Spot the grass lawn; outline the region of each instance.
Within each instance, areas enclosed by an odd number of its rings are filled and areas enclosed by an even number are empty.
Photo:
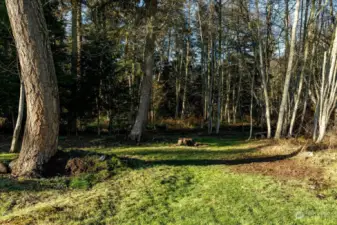
[[[321,173],[309,173],[316,165],[301,165],[310,163],[297,158],[282,159],[287,163],[283,171],[290,167],[289,173],[278,173],[272,168],[283,168],[278,159],[279,155],[286,155],[295,150],[281,151],[272,141],[255,141],[247,142],[243,140],[230,138],[196,138],[202,145],[198,147],[179,147],[169,143],[160,143],[137,146],[99,147],[84,147],[79,150],[104,154],[115,154],[123,158],[129,158],[130,167],[122,169],[113,176],[88,185],[80,185],[89,177],[85,175],[76,178],[56,177],[45,179],[14,180],[6,176],[0,176],[0,224],[128,224],[132,225],[141,224],[286,224],[337,224],[337,189],[332,181],[327,185],[314,185],[322,179],[327,180],[324,170],[321,178],[314,177]],[[0,153],[0,161],[8,160],[16,156]],[[246,159],[252,159],[253,164],[247,164]],[[68,148],[68,152],[76,148]]]

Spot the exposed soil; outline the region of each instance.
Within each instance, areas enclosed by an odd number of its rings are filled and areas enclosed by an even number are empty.
[[[65,169],[69,174],[74,175],[78,175],[87,171],[88,170],[88,166],[85,160],[80,158],[75,158],[68,160],[68,161],[66,165]]]
[[[295,160],[289,159],[277,161],[271,162],[258,162],[254,163],[237,165],[232,167],[232,171],[236,172],[245,173],[253,173],[271,176],[283,179],[296,179],[301,180],[308,179],[312,181],[316,181],[317,182],[323,180],[323,170],[320,168],[316,168],[312,166],[308,165],[301,164]]]
[[[116,155],[109,155],[99,154],[87,152],[80,150],[73,150],[68,152],[59,150],[57,153],[45,166],[43,176],[47,177],[62,176],[75,176],[84,173],[95,173],[100,171],[104,169],[109,169],[113,170],[115,168],[109,168],[115,166],[114,163],[118,163],[119,159]],[[110,161],[115,157],[116,161]]]

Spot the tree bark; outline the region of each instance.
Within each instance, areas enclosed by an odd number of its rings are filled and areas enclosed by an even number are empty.
[[[182,108],[181,115],[181,117],[182,121],[185,117],[186,109],[187,93],[188,91],[187,84],[190,81],[188,81],[190,58],[189,54],[190,48],[190,36],[189,32],[191,31],[188,31],[188,34],[186,46],[186,51],[185,70],[185,76],[183,93]],[[188,17],[188,30],[190,30],[191,18],[191,1],[189,1],[188,10],[189,10]]]
[[[210,49],[208,49],[208,55],[207,60],[208,66],[207,64],[208,70],[207,68],[208,78],[207,90],[208,98],[208,105],[207,113],[208,119],[207,117],[208,127],[208,134],[210,134],[212,133],[213,125],[213,94],[212,96],[213,89],[213,85],[212,62],[213,56],[212,58],[213,42],[212,37],[209,41],[208,47],[209,45],[210,47]]]
[[[317,99],[315,115],[314,131],[313,138],[316,143],[323,141],[331,116],[336,106],[337,92],[337,80],[336,76],[337,68],[336,64],[337,62],[337,28],[335,28],[334,39],[331,46],[330,58],[331,59],[327,60],[328,54],[326,51],[324,54],[324,58],[322,74],[320,86],[320,91]]]
[[[200,14],[202,5],[201,0],[198,0],[198,9],[197,13],[199,26],[199,30],[201,46],[201,71],[202,91],[202,100],[203,118],[201,122],[201,128],[205,127],[204,126],[204,121],[208,120],[207,119],[207,99],[206,95],[207,95],[206,91],[207,87],[207,80],[206,82],[207,77],[206,77],[204,68],[205,66],[205,54],[204,39],[202,25],[201,16]]]
[[[175,95],[176,101],[175,114],[175,118],[178,119],[179,115],[180,96],[181,88],[181,80],[180,80],[182,76],[182,72],[183,58],[183,51],[180,51],[180,59],[179,68],[177,72],[176,80],[175,84]]]
[[[75,132],[77,136],[77,118],[78,120],[77,104],[78,94],[81,76],[81,45],[82,47],[81,38],[82,13],[81,0],[71,0],[72,10],[72,41],[71,64],[71,72],[72,76],[75,81],[72,92],[72,97],[73,103],[69,111],[70,114],[68,124],[69,133]]]
[[[134,91],[134,87],[135,71],[135,47],[134,43],[132,46],[132,50],[134,57],[132,60],[131,72],[128,77],[129,92],[130,100],[130,113],[129,111],[128,116],[129,124],[132,124],[134,119],[134,103],[133,99]]]
[[[81,34],[82,18],[81,14],[82,14],[81,0],[72,0],[72,72],[73,76],[77,79],[79,79],[81,75]]]
[[[266,73],[263,56],[263,45],[261,35],[260,27],[259,25],[260,21],[259,21],[258,22],[258,27],[257,25],[258,33],[259,50],[260,68],[260,72],[262,80],[263,90],[264,97],[265,103],[265,114],[267,126],[267,137],[270,138],[271,136],[271,126],[270,109],[270,105],[268,91]],[[257,10],[258,20],[259,20],[259,8],[258,0],[255,0],[256,10]]]
[[[22,80],[24,83],[27,106],[27,118],[21,151],[18,159],[12,171],[13,176],[35,177],[41,175],[44,164],[56,153],[57,149],[59,126],[59,102],[57,82],[52,54],[49,42],[48,32],[41,2],[38,0],[6,0],[6,4],[20,62]]]
[[[309,51],[312,46],[313,39],[314,35],[315,23],[315,11],[316,13],[315,6],[315,0],[312,0],[312,4],[309,22],[309,30],[308,28],[309,33],[308,36],[305,41],[304,52],[303,64],[301,70],[299,85],[296,93],[294,99],[294,106],[292,114],[288,136],[292,136],[298,109],[304,81],[305,72],[307,68],[308,65]]]
[[[21,82],[20,87],[20,93],[19,102],[18,115],[16,123],[11,144],[10,153],[19,152],[19,148],[20,144],[19,142],[23,119],[24,114],[25,98],[24,87],[23,82]]]
[[[218,31],[219,35],[218,57],[218,79],[219,77],[218,84],[218,90],[217,109],[217,117],[216,134],[219,134],[222,120],[221,114],[222,114],[223,91],[223,81],[222,64],[221,58],[222,60],[222,0],[220,0],[218,4],[219,4],[219,27]]]
[[[250,92],[251,96],[250,103],[250,132],[248,140],[250,140],[252,138],[253,134],[253,111],[254,95],[254,90],[255,78],[253,73],[251,73],[251,88]]]
[[[135,141],[140,142],[141,137],[145,126],[147,122],[147,118],[149,110],[151,98],[152,85],[153,73],[154,57],[155,43],[155,38],[156,38],[154,30],[154,17],[157,11],[157,0],[148,0],[144,2],[146,2],[147,12],[147,30],[145,52],[145,64],[144,66],[145,70],[144,72],[145,74],[143,78],[141,90],[139,107],[135,123],[133,127],[129,136],[131,140]]]
[[[292,33],[290,46],[290,50],[289,54],[288,63],[285,80],[283,92],[282,96],[282,100],[280,106],[278,119],[276,132],[275,133],[275,139],[279,139],[281,137],[284,120],[285,110],[289,93],[290,82],[291,78],[293,62],[294,55],[295,53],[296,35],[297,25],[298,21],[300,4],[300,0],[296,0],[296,6],[293,24],[292,29]]]

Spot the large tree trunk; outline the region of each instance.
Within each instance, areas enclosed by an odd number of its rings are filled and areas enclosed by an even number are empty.
[[[49,43],[48,32],[41,2],[38,0],[6,0],[7,8],[20,62],[22,81],[24,82],[27,106],[27,117],[21,152],[12,172],[13,176],[22,176],[31,177],[40,175],[44,164],[57,152],[57,140],[59,129],[59,102],[57,82],[52,54]]]
[[[153,73],[155,42],[154,21],[154,17],[156,13],[157,9],[157,0],[148,0],[144,2],[146,2],[147,12],[147,31],[145,51],[145,64],[144,66],[145,70],[145,74],[143,78],[141,90],[139,107],[135,123],[133,127],[129,136],[131,140],[139,142],[141,138],[143,130],[146,125],[149,108],[151,99],[151,95],[153,74]]]
[[[19,150],[20,142],[19,144],[21,129],[22,129],[22,125],[24,113],[25,97],[24,91],[24,87],[23,82],[21,82],[20,89],[20,94],[18,111],[18,115],[12,139],[10,151],[11,153],[15,152],[19,152]]]
[[[292,28],[292,32],[290,48],[288,63],[285,80],[283,92],[282,96],[282,100],[280,106],[278,119],[276,132],[275,133],[275,139],[279,139],[281,137],[284,120],[285,111],[287,102],[287,99],[289,94],[289,90],[292,71],[293,61],[294,56],[295,52],[296,36],[297,25],[298,21],[300,4],[300,0],[296,0],[296,6],[293,24]]]

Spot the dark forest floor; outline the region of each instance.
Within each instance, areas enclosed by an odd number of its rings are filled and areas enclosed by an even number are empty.
[[[288,140],[284,141],[260,140],[246,141],[240,130],[225,131],[220,136],[209,136],[200,131],[175,131],[149,134],[146,142],[140,145],[133,145],[124,140],[123,136],[98,138],[90,136],[72,137],[60,137],[60,150],[70,154],[74,157],[101,156],[118,156],[121,162],[112,173],[107,171],[106,164],[95,165],[97,170],[73,176],[60,175],[42,179],[23,179],[15,180],[6,175],[0,175],[0,224],[153,224],[337,224],[337,150],[331,149],[312,153],[302,152],[305,140]],[[176,146],[178,137],[191,137],[201,144],[196,147]],[[6,154],[3,149],[0,153],[0,161],[9,161],[17,156],[14,154]]]

